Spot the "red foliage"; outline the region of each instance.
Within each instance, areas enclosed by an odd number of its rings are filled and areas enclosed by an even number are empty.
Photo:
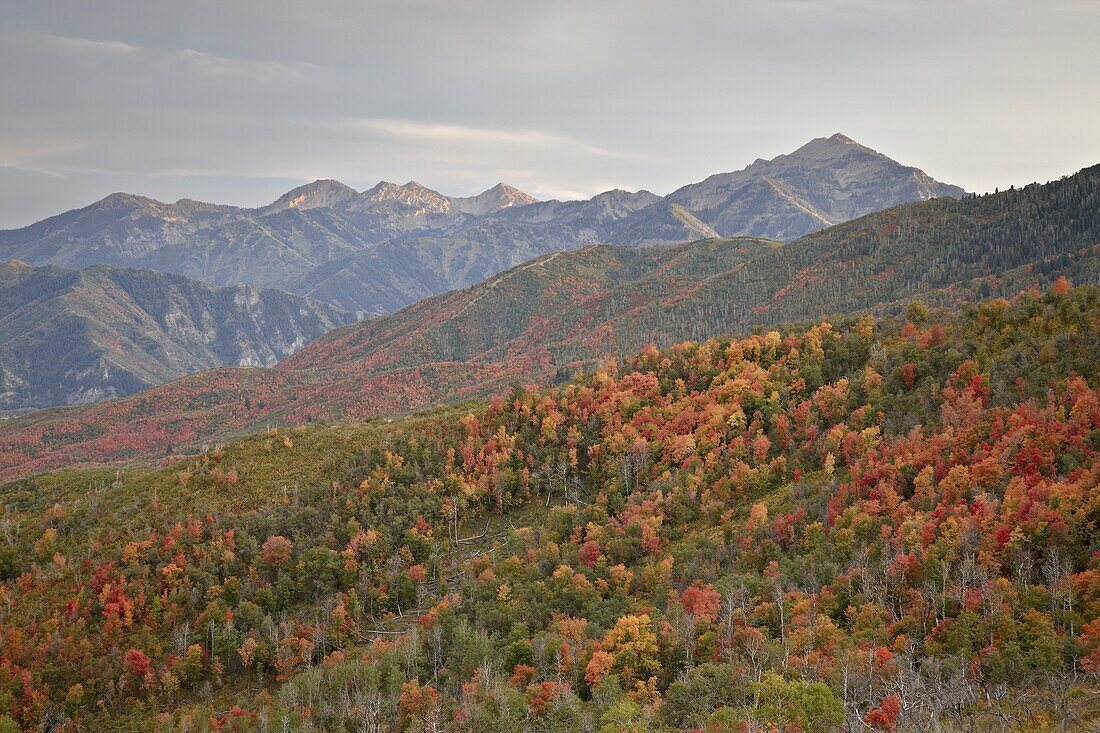
[[[524,664],[519,664],[514,669],[512,674],[509,679],[509,684],[521,689],[526,688],[533,678],[537,670],[532,666]]]
[[[139,679],[143,678],[152,668],[152,663],[149,657],[143,651],[132,648],[124,652],[123,663],[124,670],[128,673]]]
[[[684,590],[680,596],[680,603],[684,611],[700,620],[715,621],[721,605],[721,598],[719,594],[711,584],[703,584],[696,582]]]
[[[424,719],[435,711],[438,701],[438,692],[432,685],[420,685],[418,681],[414,679],[406,682],[402,687],[399,702],[399,708],[402,720],[407,721],[414,718]]]
[[[914,387],[916,372],[916,368],[914,364],[910,363],[905,363],[901,369],[901,377],[905,385],[910,388]]]
[[[548,706],[557,698],[570,689],[566,683],[547,681],[528,687],[527,696],[529,708],[534,715],[544,715]]]
[[[276,568],[281,567],[287,563],[291,557],[293,549],[293,543],[286,538],[280,535],[276,535],[268,538],[263,544],[261,551],[264,561]]]
[[[594,568],[601,557],[603,557],[599,542],[595,540],[589,540],[582,544],[578,551],[578,561],[582,564],[589,568]]]
[[[889,695],[882,699],[879,706],[869,711],[864,717],[864,721],[875,730],[886,731],[894,731],[897,718],[901,711],[901,701],[898,695]]]

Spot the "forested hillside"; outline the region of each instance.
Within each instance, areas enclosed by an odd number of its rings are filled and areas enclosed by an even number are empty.
[[[914,301],[900,317],[847,319],[652,349],[547,390],[514,388],[488,402],[389,421],[270,430],[161,468],[68,470],[0,488],[5,540],[0,550],[0,726],[32,730],[345,731],[861,731],[1091,731],[1100,720],[1100,493],[1100,290],[1059,281],[1049,290],[940,311]]]
[[[860,312],[897,313],[915,296],[933,304],[956,305],[993,295],[1008,295],[1030,287],[1047,288],[1061,274],[1076,284],[1097,283],[1100,267],[1100,166],[1058,181],[976,198],[935,200],[898,207],[834,227],[785,245],[754,239],[711,240],[647,249],[601,246],[547,255],[466,289],[423,300],[396,313],[331,331],[273,371],[221,370],[200,374],[109,405],[42,413],[0,424],[0,477],[13,478],[33,471],[84,461],[108,461],[156,456],[267,424],[292,425],[311,420],[339,422],[494,393],[512,383],[565,379],[609,356],[630,354],[649,343],[661,346],[772,325]]]

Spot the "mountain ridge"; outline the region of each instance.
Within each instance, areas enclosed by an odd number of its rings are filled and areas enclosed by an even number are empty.
[[[541,201],[502,182],[474,196],[449,197],[412,180],[404,185],[383,181],[362,192],[333,179],[321,179],[292,189],[268,205],[250,209],[182,199],[172,204],[130,194],[114,194],[98,202],[13,230],[0,231],[0,259],[21,258],[34,265],[54,264],[77,269],[102,263],[172,272],[219,285],[246,283],[335,298],[329,303],[366,314],[390,313],[418,298],[471,284],[465,273],[491,274],[543,253],[573,249],[601,242],[639,246],[686,241],[707,236],[750,236],[789,241],[830,224],[889,206],[939,195],[963,195],[961,188],[939,183],[917,169],[903,165],[842,135],[815,139],[791,153],[687,185],[664,197],[645,191],[610,190],[582,201]],[[373,270],[364,263],[350,266],[360,274],[319,289],[320,273],[332,271],[331,263],[361,258],[377,267],[386,254],[378,250],[406,241],[414,262],[437,276],[408,278],[398,271]],[[480,259],[455,270],[445,259],[473,243]],[[365,297],[371,291],[388,292],[385,296]]]

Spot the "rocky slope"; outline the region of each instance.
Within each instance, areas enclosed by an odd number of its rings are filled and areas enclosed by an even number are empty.
[[[270,366],[329,329],[350,321],[350,314],[328,305],[279,291],[243,285],[219,288],[174,275],[103,265],[77,271],[51,266],[33,267],[14,260],[0,266],[0,410],[87,403],[130,394],[205,369],[229,365]]]

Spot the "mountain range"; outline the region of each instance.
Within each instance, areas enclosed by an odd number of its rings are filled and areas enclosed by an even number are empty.
[[[710,237],[749,236],[788,241],[824,227],[897,204],[965,193],[961,188],[937,182],[922,171],[901,164],[842,135],[816,139],[789,154],[758,161],[741,171],[715,175],[662,197],[648,192],[608,191],[586,201],[539,201],[503,182],[473,197],[448,197],[413,181],[403,185],[382,182],[362,193],[334,180],[322,180],[294,189],[267,206],[252,209],[182,200],[171,204],[120,192],[86,207],[70,211],[20,229],[0,232],[0,260],[18,259],[33,265],[51,264],[77,269],[99,264],[137,267],[183,275],[217,285],[245,283],[308,295],[364,316],[391,312],[424,297],[467,286],[540,255],[600,243],[639,245],[681,242]]]
[[[331,328],[352,321],[351,314],[326,304],[277,290],[242,285],[219,287],[164,273],[102,265],[75,271],[53,266],[34,267],[16,260],[0,265],[0,411],[64,404],[78,404],[127,395],[207,368],[229,365],[269,366]]]
[[[563,379],[601,359],[630,354],[650,342],[660,345],[835,315],[899,311],[917,296],[931,304],[953,305],[1045,285],[1064,274],[1076,282],[1095,282],[1100,274],[1100,169],[1099,165],[1053,183],[960,200],[943,198],[889,208],[786,243],[756,238],[711,238],[689,243],[642,248],[604,245],[548,254],[467,288],[424,299],[398,312],[332,330],[271,369],[221,369],[200,373],[122,400],[71,409],[42,411],[0,424],[0,479],[59,465],[149,457],[215,440],[266,424],[353,420],[497,392],[511,383]]]

